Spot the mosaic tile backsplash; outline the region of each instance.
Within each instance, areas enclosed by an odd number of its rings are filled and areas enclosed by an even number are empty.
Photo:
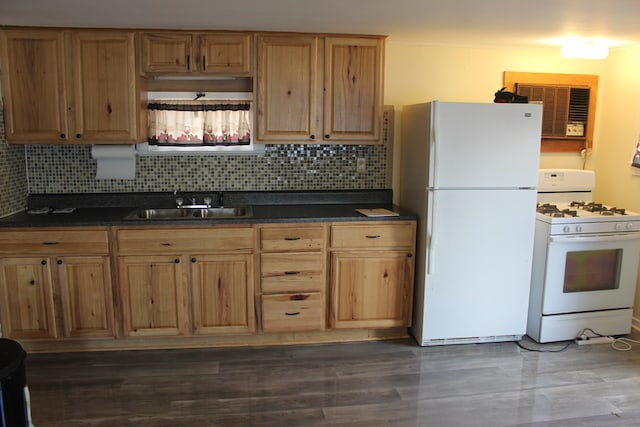
[[[25,150],[23,146],[8,145],[6,141],[3,109],[0,100],[0,216],[7,215],[22,210],[26,208],[27,188],[27,178],[25,162]]]
[[[256,155],[178,156],[162,156],[136,157],[136,178],[132,180],[111,179],[107,180],[96,180],[96,161],[91,158],[91,147],[80,145],[26,145],[28,193],[78,193],[172,191],[177,189],[191,191],[271,191],[294,190],[339,190],[380,189],[391,188],[391,169],[393,145],[393,109],[387,107],[384,112],[383,145],[307,145],[303,144],[267,145],[264,154]],[[366,172],[356,172],[356,158],[366,157]]]

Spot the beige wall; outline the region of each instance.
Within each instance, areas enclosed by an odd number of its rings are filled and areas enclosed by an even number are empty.
[[[640,46],[613,49],[607,60],[599,61],[561,59],[558,48],[460,47],[398,44],[389,39],[386,52],[385,104],[396,106],[393,194],[399,194],[398,173],[399,149],[402,143],[399,131],[402,119],[401,110],[403,105],[433,100],[454,101],[492,102],[494,92],[501,87],[504,71],[548,72],[555,73],[590,74],[599,75],[599,85],[593,151],[583,160],[579,154],[542,154],[540,167],[583,168],[595,170],[596,176],[595,199],[611,205],[623,206],[629,209],[640,212],[640,176],[632,176],[630,163],[635,145],[640,135]],[[640,327],[640,290],[636,295],[635,313],[636,323]]]
[[[403,105],[434,100],[451,101],[492,102],[495,91],[502,88],[503,71],[519,71],[602,75],[607,69],[606,61],[570,60],[562,59],[559,54],[559,48],[545,47],[524,49],[511,47],[460,47],[395,43],[390,39],[386,47],[385,92],[385,104],[395,106],[396,110],[401,110]],[[583,168],[583,159],[577,154],[544,154],[541,159],[540,167]],[[397,141],[394,158],[396,167],[399,159],[401,111],[397,111],[395,141]],[[596,154],[596,150],[585,162],[586,169],[593,169],[593,164]],[[394,168],[394,194],[398,194],[398,167]],[[596,133],[599,126],[600,116],[598,109],[596,120]]]

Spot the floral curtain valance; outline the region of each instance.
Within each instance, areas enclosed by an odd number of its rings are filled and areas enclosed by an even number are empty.
[[[250,104],[246,102],[196,101],[178,101],[173,100],[148,103],[149,121],[148,143],[154,145],[190,146],[211,145],[249,145],[251,141],[251,111]]]

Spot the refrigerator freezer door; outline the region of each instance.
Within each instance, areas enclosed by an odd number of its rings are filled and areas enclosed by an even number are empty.
[[[494,336],[523,335],[526,330],[535,217],[536,190],[436,190],[428,200],[433,200],[433,205],[428,207],[429,217],[426,234],[420,237],[426,239],[427,273],[419,287],[424,287],[424,294],[415,309],[423,316],[420,327],[415,328],[421,336],[415,337],[423,344],[429,340],[456,339],[464,340]]]
[[[432,126],[430,138],[432,142],[430,164],[434,173],[430,173],[428,187],[435,188],[536,188],[538,179],[539,157],[541,134],[542,104],[456,103],[434,101],[431,107],[431,120]]]

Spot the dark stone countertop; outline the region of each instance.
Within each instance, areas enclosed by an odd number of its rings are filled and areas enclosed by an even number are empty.
[[[361,190],[363,191],[255,192],[223,192],[223,198],[225,207],[252,206],[253,214],[250,218],[141,220],[124,220],[125,216],[139,207],[152,208],[175,207],[175,196],[171,193],[119,193],[36,195],[29,196],[29,210],[0,218],[0,227],[39,227],[177,225],[246,224],[290,222],[329,222],[399,220],[416,220],[416,215],[392,204],[392,190]],[[367,217],[357,212],[356,208],[384,208],[397,212],[399,216],[381,217]],[[73,212],[37,214],[27,213],[44,207],[55,209],[73,207]],[[186,198],[195,196],[200,201],[205,196],[214,196],[214,205],[217,200],[218,193],[197,192],[180,195]]]

